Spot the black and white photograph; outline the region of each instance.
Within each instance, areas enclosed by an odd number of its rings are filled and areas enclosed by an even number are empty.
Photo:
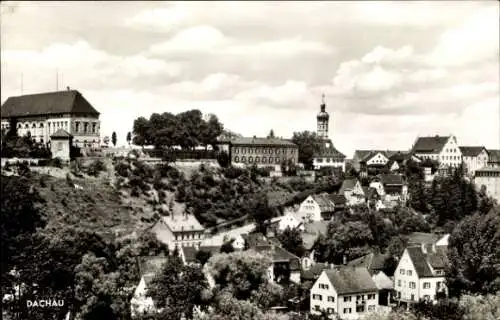
[[[496,1],[356,1],[0,1],[1,190],[0,200],[2,319],[16,320],[500,320],[500,2]]]

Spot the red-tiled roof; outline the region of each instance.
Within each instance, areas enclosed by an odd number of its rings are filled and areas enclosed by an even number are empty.
[[[471,157],[476,157],[484,150],[486,150],[484,146],[460,146],[459,148],[462,154],[462,156]]]
[[[336,292],[340,295],[361,293],[370,292],[377,292],[378,289],[367,269],[361,267],[359,268],[355,267],[348,266],[344,267],[340,267],[332,270],[326,270],[324,271],[329,279]]]
[[[7,99],[1,109],[1,117],[21,117],[54,114],[63,114],[67,113],[72,114],[86,114],[99,115],[99,112],[76,90],[68,90],[66,91],[62,91],[34,94],[11,97]]]
[[[422,251],[422,246],[413,246],[407,248],[407,251],[419,277],[433,277],[432,269],[442,269],[445,267],[447,256],[447,247],[435,247],[435,251],[433,251],[432,246],[426,246],[426,252]]]
[[[449,140],[450,136],[436,136],[432,137],[419,137],[416,142],[412,150],[413,152],[422,153],[439,153],[444,147]]]

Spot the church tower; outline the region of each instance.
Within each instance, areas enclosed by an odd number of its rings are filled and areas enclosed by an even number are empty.
[[[323,93],[322,98],[322,103],[320,106],[320,111],[317,116],[317,136],[325,140],[328,140],[329,116],[329,115],[326,111],[325,96]]]

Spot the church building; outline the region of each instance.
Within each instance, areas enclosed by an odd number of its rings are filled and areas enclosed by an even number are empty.
[[[1,107],[1,126],[2,130],[9,130],[11,122],[15,118],[17,125],[17,131],[19,136],[30,135],[35,142],[46,143],[50,142],[52,136],[61,129],[65,131],[73,137],[73,145],[84,148],[95,149],[99,147],[100,143],[100,122],[99,117],[100,113],[88,102],[78,90],[72,90],[68,87],[67,91],[60,91],[9,97]]]
[[[313,157],[313,165],[315,170],[320,169],[325,167],[334,168],[338,168],[345,172],[345,160],[346,156],[336,149],[332,141],[329,137],[329,121],[330,117],[326,109],[325,96],[323,95],[322,103],[320,106],[320,111],[317,115],[317,136],[323,140],[323,146],[320,151],[315,153]]]

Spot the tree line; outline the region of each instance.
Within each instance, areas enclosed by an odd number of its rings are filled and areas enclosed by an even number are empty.
[[[222,134],[224,127],[215,114],[211,114],[205,119],[199,110],[194,109],[188,111],[176,114],[165,112],[161,114],[157,113],[153,113],[150,118],[140,117],[135,120],[133,126],[133,144],[141,146],[152,145],[158,149],[168,149],[178,145],[185,150],[192,150],[196,147],[201,145],[206,147],[211,146],[216,149],[217,142],[217,138]]]

